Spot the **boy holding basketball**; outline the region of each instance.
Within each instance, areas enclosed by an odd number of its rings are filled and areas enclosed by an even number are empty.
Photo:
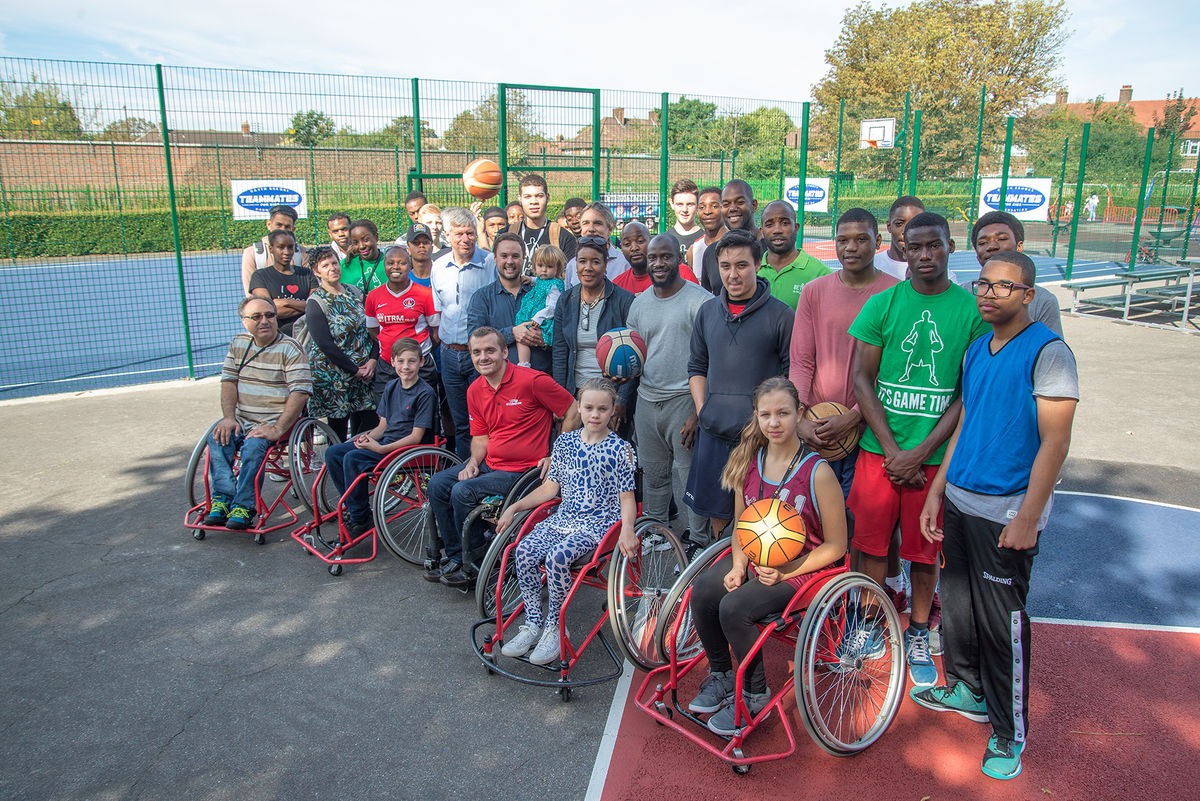
[[[1033,560],[1050,511],[1053,489],[1068,451],[1073,417],[1080,393],[1074,355],[1058,335],[1028,315],[1034,296],[1034,265],[1026,255],[1009,251],[990,258],[972,287],[979,312],[992,331],[971,343],[963,360],[962,409],[941,465],[931,482],[920,518],[921,533],[930,544],[940,544],[947,559],[942,576],[945,685],[911,690],[917,704],[939,711],[954,711],[973,721],[990,723],[993,730],[980,766],[985,775],[1005,780],[1019,775],[1028,725],[1030,627],[1025,605]]]

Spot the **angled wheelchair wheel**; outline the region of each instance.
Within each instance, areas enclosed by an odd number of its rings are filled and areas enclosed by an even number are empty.
[[[481,619],[496,617],[496,592],[498,584],[502,584],[501,593],[501,606],[506,617],[512,613],[521,601],[521,595],[513,561],[509,561],[502,577],[500,573],[502,557],[505,549],[512,543],[533,510],[527,510],[516,514],[513,522],[506,530],[495,535],[480,565],[475,592],[477,611]]]
[[[805,615],[797,641],[794,665],[797,703],[812,739],[824,750],[835,756],[849,756],[867,749],[886,731],[896,714],[903,697],[905,669],[900,618],[884,591],[864,574],[850,573],[831,579],[813,600]]]
[[[679,539],[669,527],[655,520],[648,519],[637,525],[636,530],[641,546],[639,552],[632,558],[626,556],[616,547],[608,567],[607,584],[609,620],[620,650],[627,659],[640,669],[648,671],[666,664],[667,657],[657,644],[655,630],[667,595],[687,565],[686,553]]]
[[[304,418],[293,427],[288,443],[288,463],[294,490],[301,505],[305,508],[311,507],[313,486],[324,463],[324,455],[327,448],[339,441],[337,436],[327,424],[317,418]],[[330,480],[323,483],[323,497],[318,501],[318,505],[325,505],[325,512],[335,508],[339,498]]]
[[[437,447],[415,447],[398,457],[383,470],[377,482],[372,500],[372,506],[376,531],[386,547],[399,558],[414,565],[421,565],[425,558],[425,545],[428,528],[434,525],[427,490],[429,480],[435,473],[459,464],[460,460],[451,452]]]
[[[207,500],[205,486],[205,456],[208,439],[220,421],[219,420],[212,423],[206,430],[193,449],[188,462],[185,475],[185,491],[189,508],[199,505]]]
[[[678,662],[686,661],[697,655],[703,649],[691,619],[687,604],[687,591],[699,575],[711,567],[728,553],[732,539],[727,537],[719,540],[694,556],[692,562],[687,564],[663,599],[654,632],[654,644],[664,662],[669,661],[671,653],[675,653]],[[669,633],[675,622],[682,617],[674,643],[669,642]]]

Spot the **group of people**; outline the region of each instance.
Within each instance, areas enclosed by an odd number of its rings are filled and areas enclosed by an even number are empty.
[[[706,189],[681,179],[669,191],[676,225],[656,236],[635,220],[620,228],[604,203],[570,199],[556,221],[549,220],[550,190],[541,175],[526,175],[510,208],[437,208],[418,192],[405,199],[411,225],[398,242],[382,249],[371,221],[329,216],[330,244],[305,252],[295,243],[293,210],[273,208],[266,237],[243,254],[242,333],[233,340],[222,371],[222,420],[213,435],[211,524],[245,529],[254,518],[252,467],[303,411],[326,418],[344,441],[326,451],[330,477],[341,490],[390,451],[443,435],[464,463],[434,475],[427,487],[444,553],[426,564],[425,579],[461,589],[473,580],[462,534],[466,517],[482,498],[506,493],[523,473],[541,465],[545,481],[501,519],[560,495],[564,502],[519,545],[516,562],[526,609],[524,625],[501,651],[543,665],[559,659],[559,613],[573,561],[619,523],[621,550],[636,552],[634,470],[641,469],[643,514],[665,521],[680,515],[690,553],[712,542],[750,505],[770,494],[796,507],[809,530],[804,555],[779,569],[753,565],[740,548],[700,578],[691,604],[711,670],[692,706],[721,735],[733,732],[734,661],[745,658],[757,635],[756,621],[783,608],[811,573],[844,560],[877,582],[910,618],[903,642],[915,702],[992,725],[982,772],[1000,779],[1018,774],[1028,726],[1029,621],[1024,609],[1030,571],[1068,444],[1079,385],[1053,294],[1037,286],[1021,223],[1004,211],[982,215],[969,230],[981,277],[960,286],[947,264],[955,245],[948,222],[910,195],[888,209],[886,250],[874,214],[855,207],[835,222],[836,271],[797,247],[797,211],[784,200],[760,204],[742,180]],[[637,330],[648,348],[640,378],[616,383],[603,373],[595,351],[601,334],[621,326]],[[846,643],[868,657],[885,648],[880,631],[866,614]],[[761,663],[748,669],[743,699],[753,714],[771,699]],[[355,534],[372,526],[364,491],[346,502],[347,523]],[[815,453],[861,430],[861,440],[847,456],[826,462]],[[804,412],[827,400],[847,411],[814,419]],[[543,609],[538,571],[544,563],[551,596]],[[243,468],[235,484],[228,467],[240,446]],[[944,650],[944,684],[931,657]]]

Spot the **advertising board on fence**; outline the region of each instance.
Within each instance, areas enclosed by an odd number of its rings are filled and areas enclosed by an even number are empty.
[[[234,220],[268,219],[268,212],[271,207],[278,205],[286,205],[294,208],[299,218],[306,219],[308,215],[306,184],[306,180],[267,179],[259,180],[230,180],[233,216]]]
[[[1005,211],[1024,221],[1038,221],[1045,222],[1048,218],[1048,211],[1052,180],[1048,178],[1027,178],[1009,177],[1006,195]],[[981,178],[981,188],[979,214],[1000,210],[1000,196],[1001,178]]]
[[[830,179],[826,177],[811,177],[806,180],[804,211],[810,213],[828,213],[829,207]],[[799,193],[800,181],[798,177],[787,177],[784,183],[784,197],[799,213]]]
[[[659,194],[655,192],[603,192],[600,199],[611,210],[619,226],[631,220],[637,220],[647,225],[651,230],[655,229],[659,215]]]

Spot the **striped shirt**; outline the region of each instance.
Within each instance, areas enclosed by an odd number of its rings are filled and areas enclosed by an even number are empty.
[[[307,355],[297,341],[282,334],[270,345],[259,349],[249,332],[243,332],[234,337],[221,371],[221,382],[236,382],[238,394],[235,416],[243,427],[273,424],[282,414],[289,395],[293,392],[312,394],[312,382]]]

